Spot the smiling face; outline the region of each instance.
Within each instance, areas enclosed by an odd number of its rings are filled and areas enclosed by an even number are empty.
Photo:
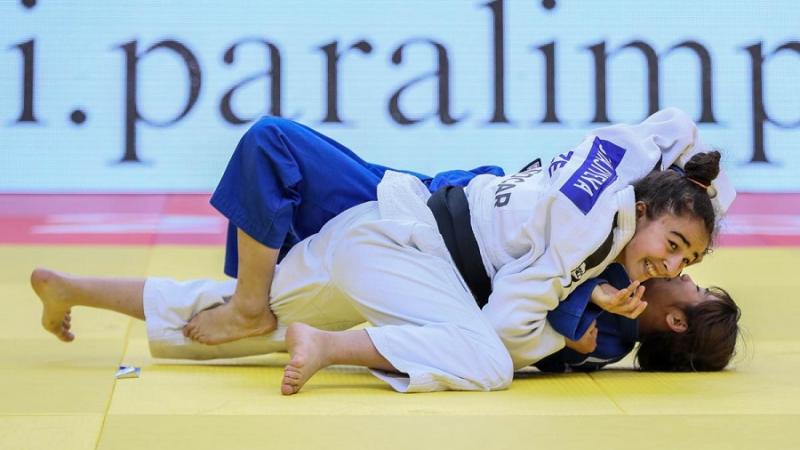
[[[616,260],[624,266],[627,273],[631,279],[642,282],[652,278],[675,278],[687,266],[699,262],[706,251],[709,243],[709,237],[702,220],[691,217],[680,217],[668,213],[651,219],[647,217],[645,204],[639,201],[636,206],[637,221],[635,235],[625,247]]]

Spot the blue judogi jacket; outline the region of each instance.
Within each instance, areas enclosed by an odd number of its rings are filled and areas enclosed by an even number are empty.
[[[606,365],[620,360],[633,349],[639,337],[638,320],[626,318],[622,316],[605,312],[590,301],[591,292],[599,283],[608,283],[619,290],[629,286],[630,280],[621,264],[613,263],[598,277],[586,281],[573,292],[554,310],[549,312],[547,320],[560,334],[572,340],[578,340],[588,329],[593,320],[597,320],[598,333],[596,350],[589,354],[582,354],[566,347],[536,363],[535,367],[546,372],[589,371],[595,371]]]

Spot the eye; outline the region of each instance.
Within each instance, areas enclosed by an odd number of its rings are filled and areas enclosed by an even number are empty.
[[[678,248],[677,244],[674,241],[668,240],[670,249],[674,251],[678,249]]]

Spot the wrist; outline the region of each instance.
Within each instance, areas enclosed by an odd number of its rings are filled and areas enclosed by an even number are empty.
[[[603,290],[604,288],[603,286],[609,283],[602,281],[597,283],[595,287],[592,290],[590,297],[590,303],[593,303],[601,306],[604,292]]]

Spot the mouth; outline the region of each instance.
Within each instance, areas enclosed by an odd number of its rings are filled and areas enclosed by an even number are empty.
[[[654,265],[651,261],[647,260],[645,260],[644,265],[646,274],[651,278],[659,278],[660,276]]]

